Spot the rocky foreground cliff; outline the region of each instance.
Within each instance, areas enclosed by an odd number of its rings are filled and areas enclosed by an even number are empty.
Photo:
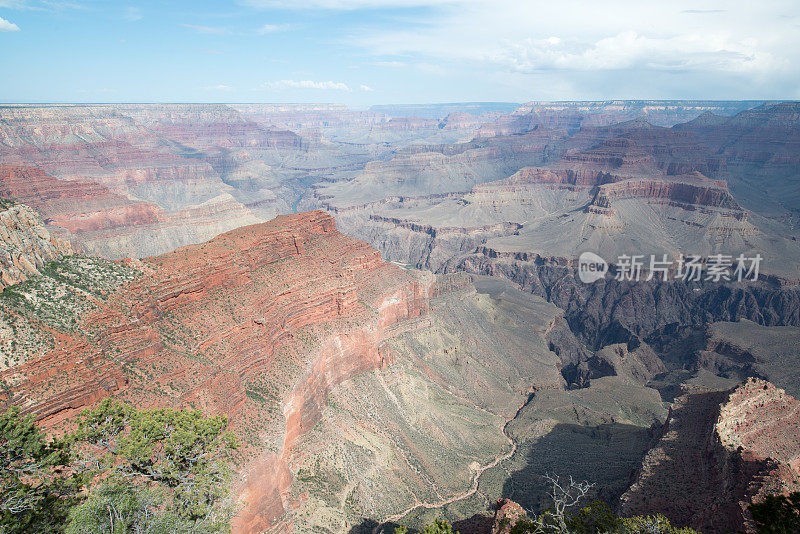
[[[636,481],[621,499],[621,511],[628,514],[647,513],[658,509],[678,524],[691,526],[705,533],[721,533],[740,530],[755,531],[747,508],[751,502],[760,502],[765,496],[792,492],[800,490],[800,402],[768,382],[750,378],[746,383],[726,392],[690,391],[676,401],[664,426],[658,443],[648,452]]]
[[[574,335],[562,310],[504,280],[455,273],[437,277],[386,262],[366,244],[339,233],[331,216],[310,211],[235,230],[210,241],[151,258],[116,262],[80,256],[66,256],[0,294],[3,403],[21,406],[48,428],[62,428],[81,410],[110,395],[141,406],[185,406],[228,415],[243,444],[233,488],[237,503],[236,532],[309,532],[322,527],[334,532],[400,523],[418,527],[440,516],[456,522],[484,511],[501,495],[521,501],[528,510],[547,506],[544,472],[568,473],[595,483],[591,497],[627,506],[644,482],[629,490],[631,475],[658,465],[652,443],[655,429],[674,428],[681,400],[668,419],[656,379],[668,369],[647,344],[619,343],[591,352]],[[783,393],[758,401],[756,385],[732,395],[717,428],[722,440],[752,448],[761,457],[779,458],[779,474],[798,467],[782,415],[795,401],[781,401]],[[706,356],[735,357],[723,348],[723,328],[696,346]],[[742,431],[768,405],[775,422],[767,432]],[[740,485],[723,461],[723,481]],[[654,499],[661,486],[644,491]],[[739,512],[724,509],[726,519]]]
[[[694,388],[675,401],[664,424],[657,432],[653,447],[649,450],[631,487],[621,498],[617,514],[620,518],[643,517],[661,514],[675,527],[691,527],[702,533],[755,532],[756,528],[748,509],[750,503],[762,501],[766,496],[791,493],[800,488],[800,402],[765,380],[751,379],[728,391],[712,391]],[[499,499],[492,511],[453,525],[470,534],[508,534],[518,523],[532,520],[530,511],[511,499]],[[581,516],[579,509],[590,504],[588,499],[584,498],[566,509],[566,515],[591,520],[592,514]],[[568,486],[562,478],[563,488]]]
[[[377,252],[336,232],[332,218],[319,213],[310,213],[228,233],[207,244],[181,249],[160,257],[114,266],[127,277],[104,288],[92,287],[92,275],[103,271],[103,261],[87,259],[80,279],[68,276],[76,270],[72,263],[51,267],[52,277],[39,277],[16,291],[23,298],[5,300],[9,325],[25,321],[25,329],[15,328],[17,345],[29,349],[20,363],[2,374],[11,388],[5,399],[37,415],[44,424],[58,424],[104,396],[114,395],[140,405],[194,405],[208,412],[229,414],[253,453],[266,456],[254,469],[264,470],[271,483],[245,486],[243,521],[254,529],[281,516],[282,471],[265,468],[278,458],[282,463],[298,437],[315,425],[329,389],[355,374],[384,365],[389,356],[382,347],[387,328],[400,321],[426,314],[430,280],[412,276],[381,260]],[[72,316],[72,324],[61,324],[57,313],[47,316],[41,309],[65,307],[69,304],[57,298],[60,291],[87,302],[84,308],[62,310]],[[35,338],[45,342],[25,343]]]
[[[70,243],[51,234],[45,227],[38,213],[24,205],[4,199],[0,199],[0,291],[6,287],[26,280],[32,276],[40,274],[46,264],[72,254],[73,250]]]

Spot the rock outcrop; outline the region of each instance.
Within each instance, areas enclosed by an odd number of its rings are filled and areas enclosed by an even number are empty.
[[[526,511],[517,503],[508,499],[502,499],[495,504],[496,508],[491,530],[491,534],[509,534],[518,521],[523,520],[528,518]]]
[[[27,206],[4,199],[0,199],[0,291],[7,287],[26,280],[32,276],[38,275],[47,263],[60,259],[74,253],[71,244],[50,234],[37,213]]]
[[[755,532],[746,508],[751,502],[761,500],[767,495],[795,491],[800,487],[800,402],[769,383],[758,379],[751,379],[728,392],[690,391],[676,401],[662,430],[660,440],[647,455],[636,481],[621,499],[621,511],[625,514],[663,513],[676,524],[687,525],[704,532],[720,533],[744,529],[749,532]]]

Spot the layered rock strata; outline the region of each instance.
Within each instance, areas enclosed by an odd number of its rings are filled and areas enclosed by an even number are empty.
[[[39,275],[48,263],[73,254],[73,248],[69,242],[51,235],[36,212],[24,205],[3,199],[0,203],[0,290],[26,280],[32,276]]]

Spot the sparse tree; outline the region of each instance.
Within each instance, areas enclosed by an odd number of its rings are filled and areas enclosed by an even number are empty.
[[[427,526],[422,530],[420,534],[458,534],[458,532],[454,532],[450,523],[442,519],[437,519],[431,524]]]
[[[83,413],[78,420],[78,428],[71,439],[84,464],[97,478],[109,482],[98,489],[99,493],[71,516],[73,522],[96,516],[103,508],[114,508],[116,502],[124,510],[111,525],[145,525],[155,528],[174,515],[181,524],[173,522],[173,532],[201,532],[226,530],[230,512],[220,504],[226,494],[229,472],[226,457],[238,444],[232,435],[224,431],[228,421],[223,416],[205,417],[198,410],[174,410],[167,408],[141,411],[110,399],[105,399],[98,406]],[[155,494],[163,494],[161,507],[150,506]],[[82,533],[107,531],[73,530]],[[129,532],[152,532],[136,528]],[[153,517],[161,518],[153,524]]]
[[[566,513],[567,509],[574,507],[587,495],[589,491],[594,485],[586,481],[575,481],[571,475],[565,480],[556,475],[546,474],[542,477],[549,482],[551,487],[550,496],[553,503],[553,508],[543,513],[542,518],[546,523],[551,525],[549,532],[564,534],[568,534],[567,518]]]
[[[0,531],[5,533],[40,532],[61,532],[70,506],[78,502],[83,479],[67,467],[71,459],[68,446],[62,441],[49,440],[36,426],[34,416],[21,416],[19,408],[13,407],[0,414]]]

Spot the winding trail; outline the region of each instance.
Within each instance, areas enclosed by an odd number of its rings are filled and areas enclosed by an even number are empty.
[[[468,490],[458,493],[447,499],[434,502],[418,502],[400,513],[388,516],[378,525],[372,530],[373,534],[377,534],[386,523],[393,522],[401,519],[413,511],[419,508],[434,509],[468,498],[477,492],[481,475],[487,470],[496,466],[501,462],[506,460],[513,456],[517,449],[517,444],[509,435],[507,429],[508,425],[517,418],[522,409],[533,400],[534,393],[530,393],[526,401],[519,406],[513,417],[507,420],[502,429],[503,433],[511,448],[508,452],[494,458],[491,462],[479,467],[474,474],[471,486]]]

